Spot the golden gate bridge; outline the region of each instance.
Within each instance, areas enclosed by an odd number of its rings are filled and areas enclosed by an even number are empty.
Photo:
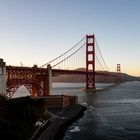
[[[83,38],[75,45],[71,48],[59,56],[48,62],[39,67],[38,68],[35,64],[33,67],[13,66],[6,66],[6,85],[7,83],[6,95],[11,98],[20,86],[24,85],[29,91],[32,97],[33,96],[46,96],[50,95],[51,91],[51,83],[52,85],[51,78],[53,76],[62,75],[66,74],[67,75],[84,75],[86,76],[85,87],[86,91],[94,91],[96,90],[95,83],[95,76],[98,75],[109,77],[113,77],[115,83],[119,83],[121,80],[121,69],[120,64],[117,64],[117,71],[115,72],[110,72],[110,71],[104,59],[94,34],[92,35],[87,35]],[[81,67],[86,69],[84,70],[80,70]]]

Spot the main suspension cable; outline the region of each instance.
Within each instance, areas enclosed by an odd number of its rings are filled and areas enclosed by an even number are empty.
[[[45,66],[46,65],[47,65],[58,59],[66,54],[72,50],[82,42],[85,38],[85,37],[81,39],[78,43],[68,50],[61,55],[50,61],[41,66],[40,67],[40,68]]]
[[[107,65],[106,64],[106,63],[101,52],[97,41],[95,37],[95,42],[99,51],[100,54],[104,64],[106,67],[108,71],[110,71]]]
[[[72,56],[82,48],[83,48],[83,46],[87,43],[85,43],[73,53],[61,61],[56,64],[52,66],[52,68],[58,65],[66,60]]]
[[[95,55],[95,56],[97,60],[103,71],[105,71],[105,70],[99,60],[96,54]]]

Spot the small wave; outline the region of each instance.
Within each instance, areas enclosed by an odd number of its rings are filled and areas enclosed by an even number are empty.
[[[72,132],[79,132],[80,130],[81,129],[77,126],[74,127],[74,128],[69,131]]]
[[[87,102],[82,102],[81,105],[85,106],[86,108],[87,106]]]
[[[100,103],[108,103],[113,104],[115,103],[118,104],[116,103],[121,104],[132,103],[133,104],[140,103],[140,99],[121,99],[119,100],[111,100],[103,101],[105,100],[99,101],[97,102]]]
[[[95,110],[95,107],[93,106],[89,106],[87,110],[87,111],[91,111]]]

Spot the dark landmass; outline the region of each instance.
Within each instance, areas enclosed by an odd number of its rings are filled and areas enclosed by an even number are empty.
[[[69,125],[79,117],[81,116],[86,109],[84,106],[78,104],[74,106],[63,108],[58,108],[47,110],[43,99],[33,99],[29,97],[25,97],[17,98],[9,100],[3,96],[0,96],[0,139],[3,140],[11,140],[9,139],[18,140],[60,140],[63,136],[65,131],[68,126]]]
[[[122,75],[122,79],[124,82],[131,81],[140,81],[140,77],[132,76],[125,73],[120,74]]]
[[[5,97],[1,96],[0,97],[0,139],[3,140],[11,140],[9,139],[18,140],[27,140],[32,135],[36,128],[34,125],[37,120],[42,117],[43,117],[44,111],[42,107],[41,107],[43,103],[41,100],[35,101],[31,100],[29,97],[15,98],[17,99],[7,100]]]
[[[53,116],[49,121],[49,125],[47,126],[43,126],[41,129],[41,134],[38,130],[38,133],[40,133],[38,137],[37,133],[33,139],[34,140],[61,140],[63,137],[66,130],[69,125],[80,117],[83,116],[83,113],[86,109],[87,108],[81,105],[77,104],[76,106],[68,107],[64,108],[50,109],[49,110],[50,113],[54,115]]]
[[[67,83],[84,83],[86,79],[87,78],[83,75],[59,75],[52,78],[53,83],[54,82]],[[98,83],[110,83],[115,82],[116,79],[114,77],[110,76],[102,76],[96,75],[95,77],[95,81]],[[125,73],[121,73],[122,81],[122,82],[135,81],[140,81],[140,77],[132,76]],[[82,71],[85,71],[85,68],[80,68],[76,70]],[[104,71],[104,73],[110,73],[105,71]]]

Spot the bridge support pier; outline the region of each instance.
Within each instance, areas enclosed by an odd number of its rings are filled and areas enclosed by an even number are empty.
[[[51,95],[52,91],[52,70],[50,65],[47,65],[47,72],[48,73],[44,74],[43,81],[43,93],[44,91],[43,96],[46,96]]]
[[[94,43],[95,45],[94,38],[95,38],[94,35],[87,35],[86,38],[86,91],[94,91],[96,90],[95,85],[95,47]]]
[[[2,61],[4,60],[2,59],[0,59],[0,94],[6,94],[6,63]]]

